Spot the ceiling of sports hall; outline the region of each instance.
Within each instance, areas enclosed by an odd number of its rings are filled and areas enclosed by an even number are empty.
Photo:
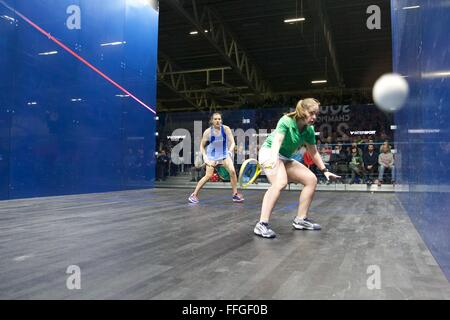
[[[161,0],[159,4],[159,30],[157,102],[159,111],[208,110],[235,108],[246,102],[256,103],[279,96],[312,94],[316,91],[337,93],[358,91],[368,93],[379,75],[392,71],[390,9],[389,0]],[[367,22],[375,12],[367,9],[374,4],[380,8],[380,28],[369,29]],[[303,21],[288,23],[283,20],[304,17]],[[327,83],[311,83],[317,80],[327,80]]]

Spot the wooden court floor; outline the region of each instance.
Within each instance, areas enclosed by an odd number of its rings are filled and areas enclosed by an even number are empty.
[[[271,225],[278,236],[272,240],[259,238],[253,234],[253,228],[258,219],[264,190],[249,190],[243,194],[247,200],[242,204],[232,203],[230,190],[209,189],[200,194],[201,203],[196,205],[188,204],[186,200],[192,189],[150,189],[119,192],[14,200],[0,202],[0,299],[268,299],[450,299],[449,283],[400,204],[394,193],[317,192],[311,210],[311,217],[322,225],[322,231],[295,231],[291,224],[297,210],[299,191],[283,191],[271,220]]]

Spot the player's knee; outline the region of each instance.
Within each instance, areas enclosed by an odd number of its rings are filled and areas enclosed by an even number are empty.
[[[308,176],[306,180],[306,185],[314,186],[314,188],[317,184],[318,182],[317,176],[313,174],[312,174]]]
[[[277,183],[273,184],[273,188],[274,188],[281,191],[281,190],[285,189],[288,183],[287,182],[287,181],[282,180],[284,181],[278,181]]]

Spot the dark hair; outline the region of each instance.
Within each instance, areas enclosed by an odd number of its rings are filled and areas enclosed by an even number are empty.
[[[209,120],[209,124],[212,125],[214,115],[216,115],[216,114],[220,115],[221,118],[223,118],[222,113],[218,112],[213,112],[215,113],[212,113]]]

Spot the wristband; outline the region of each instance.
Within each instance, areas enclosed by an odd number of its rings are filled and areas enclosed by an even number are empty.
[[[325,173],[330,171],[325,167],[324,169],[320,170],[322,173]]]

